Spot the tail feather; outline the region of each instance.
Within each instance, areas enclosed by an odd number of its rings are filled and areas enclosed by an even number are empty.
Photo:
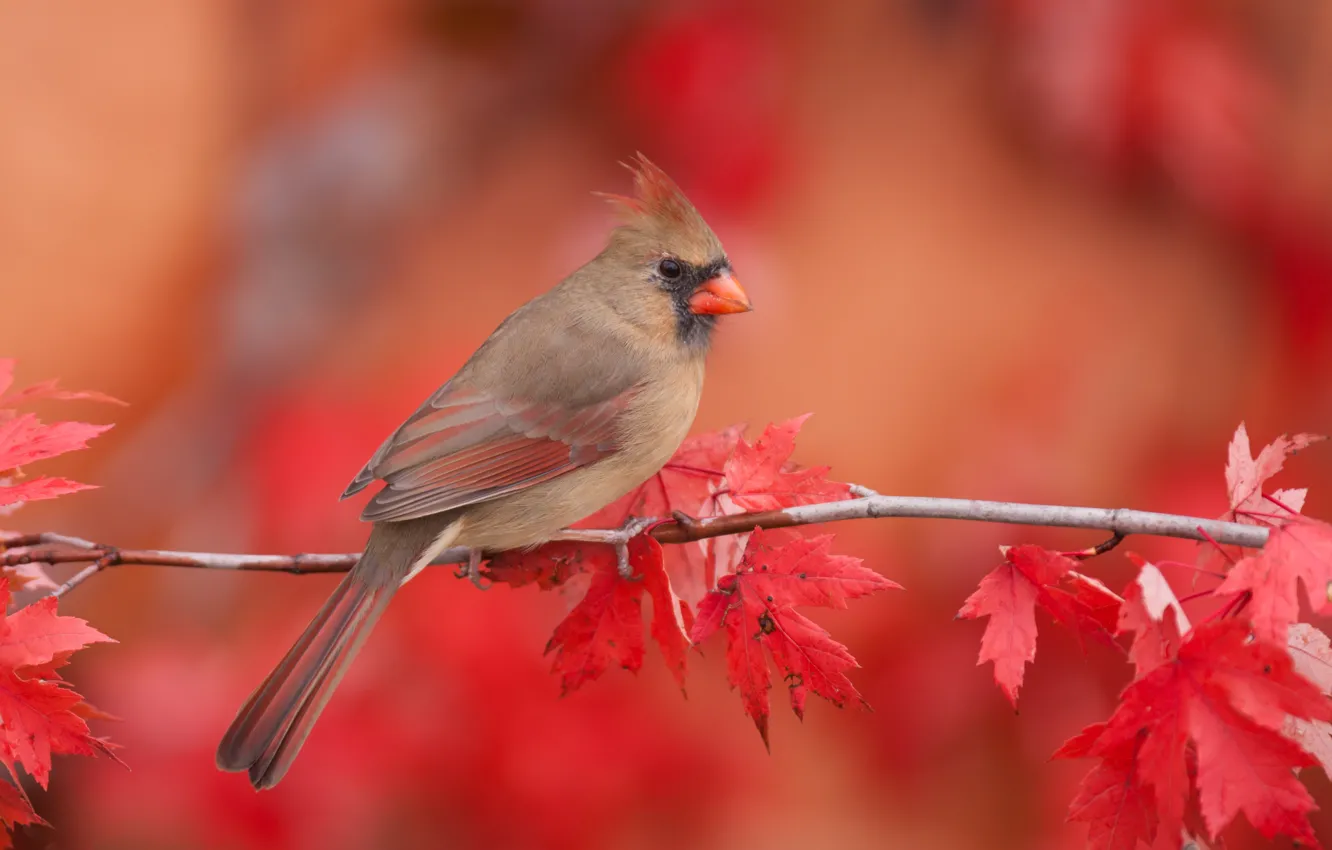
[[[371,587],[354,573],[347,576],[282,661],[251,696],[224,737],[217,751],[217,767],[230,771],[249,771],[251,784],[260,789],[274,786],[289,768],[338,683],[396,590],[396,585]]]
[[[245,703],[220,743],[215,757],[218,768],[228,771],[247,771],[256,790],[274,786],[284,777],[339,682],[398,588],[437,554],[456,540],[462,521],[444,514],[414,520],[376,525],[360,562],[342,581],[289,652]]]

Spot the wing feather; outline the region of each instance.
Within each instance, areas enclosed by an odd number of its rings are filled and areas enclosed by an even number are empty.
[[[498,497],[530,487],[591,464],[617,451],[615,422],[634,392],[630,386],[607,399],[577,407],[519,399],[497,399],[474,388],[450,384],[442,388],[385,442],[347,488],[344,498],[380,478],[386,485],[363,510],[362,519],[369,521],[400,521],[449,510]]]

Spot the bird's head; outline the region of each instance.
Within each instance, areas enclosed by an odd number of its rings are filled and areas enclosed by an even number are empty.
[[[720,240],[670,177],[640,153],[628,167],[634,175],[634,197],[606,195],[622,213],[623,223],[614,230],[602,258],[628,274],[628,278],[642,287],[621,294],[659,308],[668,307],[677,340],[691,348],[707,348],[717,315],[745,312],[753,309],[747,295],[737,281]]]

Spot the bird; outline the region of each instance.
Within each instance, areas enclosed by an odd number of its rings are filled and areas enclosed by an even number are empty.
[[[372,528],[362,555],[286,655],[243,705],[219,744],[215,760],[221,771],[245,771],[256,791],[271,788],[285,776],[349,665],[395,593],[448,547],[467,547],[470,553],[465,572],[477,585],[484,554],[528,547],[558,538],[567,527],[620,498],[656,473],[676,451],[692,425],[702,392],[706,358],[718,317],[753,309],[717,236],[670,176],[640,153],[626,165],[633,174],[633,196],[605,195],[621,214],[602,251],[555,286],[509,314],[454,375],[387,437],[341,495],[345,500],[378,480],[382,485],[360,515]],[[624,570],[623,537],[617,540]]]

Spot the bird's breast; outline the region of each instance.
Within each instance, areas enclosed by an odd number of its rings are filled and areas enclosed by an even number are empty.
[[[645,478],[656,472],[675,452],[687,434],[695,417],[703,386],[703,370],[701,362],[686,364],[642,385],[636,392],[617,425],[619,448],[617,456],[623,455],[625,463],[631,464]]]

